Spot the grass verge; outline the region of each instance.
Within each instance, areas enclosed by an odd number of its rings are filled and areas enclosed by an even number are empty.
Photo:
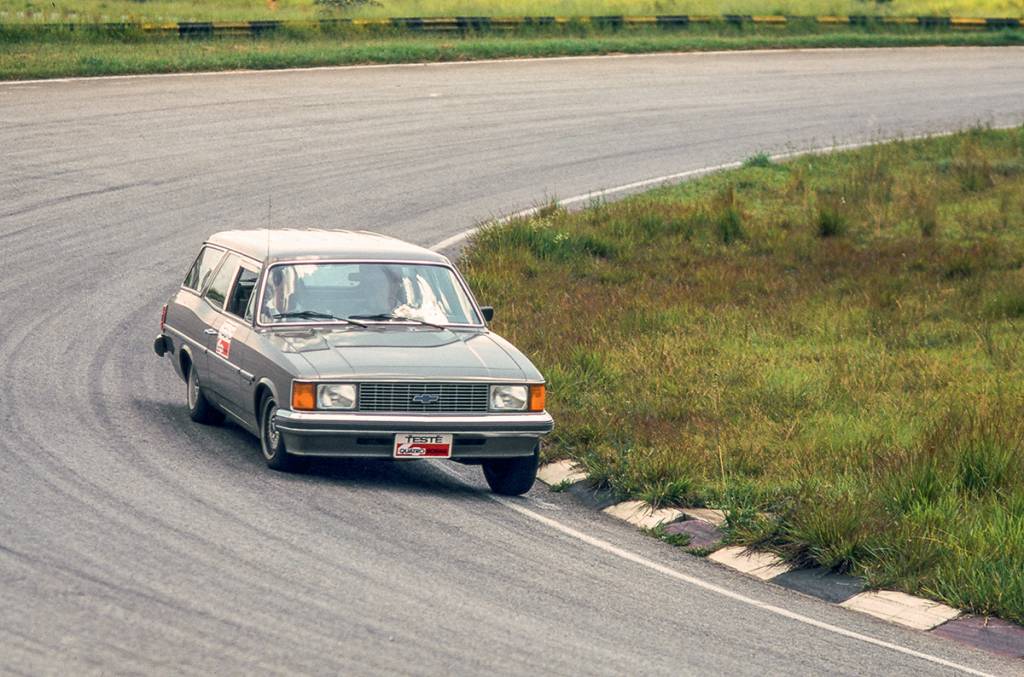
[[[965,32],[894,27],[862,28],[762,28],[696,27],[676,32],[649,29],[605,34],[588,30],[577,35],[557,35],[381,36],[294,31],[260,39],[226,37],[203,40],[185,40],[147,36],[128,31],[119,36],[92,34],[87,30],[32,34],[10,26],[0,29],[0,80],[81,76],[306,67],[361,64],[459,61],[481,59],[663,52],[787,48],[1000,45],[1024,45],[1024,30]]]
[[[546,455],[574,458],[619,494],[660,504],[705,505],[727,510],[730,538],[775,550],[790,560],[865,576],[872,584],[924,595],[967,609],[1024,623],[1024,361],[1024,127],[1008,131],[975,130],[947,137],[892,143],[778,164],[758,155],[739,169],[572,214],[553,206],[534,217],[482,230],[467,249],[462,264],[480,298],[499,307],[496,328],[532,356],[549,379],[550,408],[558,423]]]

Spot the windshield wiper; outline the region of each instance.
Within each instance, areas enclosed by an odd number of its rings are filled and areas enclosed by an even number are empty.
[[[433,323],[420,319],[396,315],[392,313],[380,313],[378,314],[356,315],[350,316],[346,319],[377,321],[406,321],[443,330],[447,328],[445,326]]]
[[[322,319],[339,321],[365,328],[366,324],[347,318],[341,318],[325,312],[310,310],[298,311],[272,314],[274,319],[288,319],[292,318],[305,319]]]

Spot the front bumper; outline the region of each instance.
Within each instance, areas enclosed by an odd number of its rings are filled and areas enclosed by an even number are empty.
[[[452,459],[470,461],[533,455],[539,438],[553,430],[553,420],[547,412],[504,414],[452,415],[374,414],[355,412],[299,412],[279,409],[275,417],[275,425],[282,435],[289,453],[310,456],[389,458],[393,456],[394,434],[399,433],[453,433]]]

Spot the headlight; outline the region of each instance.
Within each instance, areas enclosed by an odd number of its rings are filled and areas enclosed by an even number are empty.
[[[493,385],[490,390],[490,406],[492,410],[503,410],[522,411],[526,409],[528,402],[528,387],[524,385]]]
[[[353,409],[356,404],[356,386],[353,384],[317,384],[317,409]]]

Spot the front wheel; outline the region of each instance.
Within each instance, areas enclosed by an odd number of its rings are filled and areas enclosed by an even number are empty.
[[[275,470],[286,472],[297,472],[303,470],[307,465],[307,459],[288,453],[283,437],[277,428],[274,419],[278,406],[271,395],[264,398],[261,406],[260,427],[260,446],[267,466]]]
[[[504,495],[523,495],[532,488],[536,478],[539,461],[539,453],[540,449],[538,444],[532,456],[490,460],[482,462],[482,467],[487,483],[493,492]]]

